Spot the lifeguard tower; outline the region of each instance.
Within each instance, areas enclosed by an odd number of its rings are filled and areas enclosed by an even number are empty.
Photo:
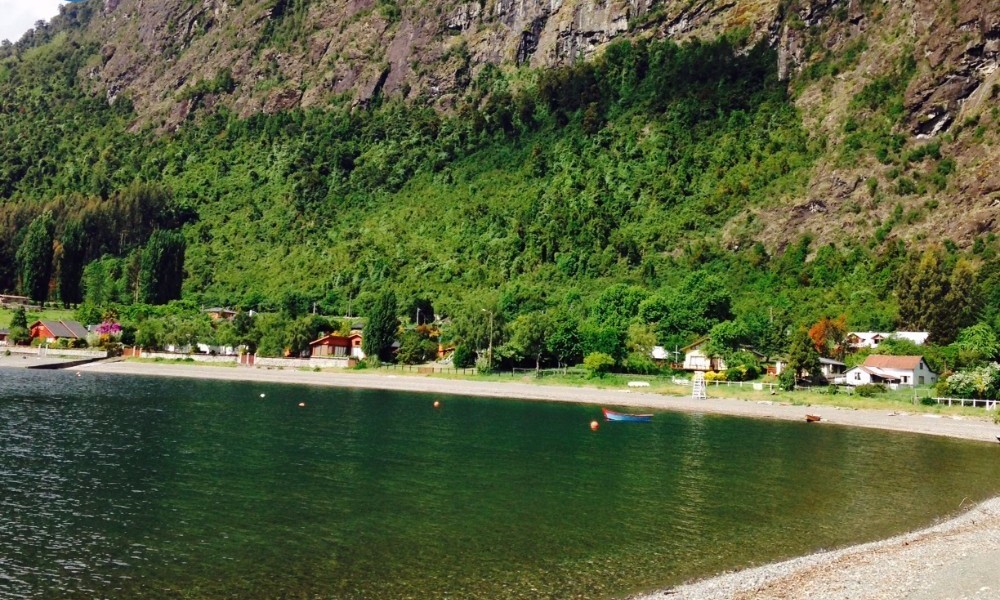
[[[698,400],[707,399],[707,390],[705,376],[704,372],[698,370],[694,375],[692,381],[692,398]]]

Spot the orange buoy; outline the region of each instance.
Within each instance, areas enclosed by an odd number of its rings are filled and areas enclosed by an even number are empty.
[[[595,420],[596,421],[591,421],[590,425],[590,429],[593,431],[597,431],[599,428],[599,422]]]
[[[300,407],[305,407],[306,405],[306,403],[305,402],[301,402],[297,405]]]
[[[440,408],[441,403],[439,401],[435,400],[433,403],[433,407],[436,408]]]

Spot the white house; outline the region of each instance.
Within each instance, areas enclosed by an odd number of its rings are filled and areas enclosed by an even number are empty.
[[[846,368],[846,364],[830,358],[820,357],[820,372],[827,381],[834,382],[843,378]],[[775,362],[775,374],[778,375],[787,368],[787,360],[779,360]]]
[[[910,341],[917,345],[924,345],[929,335],[928,332],[899,331],[895,332],[849,332],[846,339],[848,347],[855,350],[865,348],[877,348],[884,340],[889,338],[902,339]]]
[[[657,361],[666,361],[669,357],[669,353],[664,347],[660,346],[654,346],[650,353],[651,358]]]
[[[724,360],[718,356],[709,356],[705,349],[710,339],[708,336],[701,338],[690,345],[682,349],[684,352],[684,358],[683,369],[694,371],[723,371],[727,368]]]
[[[869,355],[863,364],[848,370],[844,376],[845,384],[853,386],[876,383],[882,383],[891,386],[934,385],[938,379],[938,375],[931,370],[922,356],[903,356]]]

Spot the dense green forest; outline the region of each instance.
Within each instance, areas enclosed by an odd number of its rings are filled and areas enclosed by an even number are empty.
[[[966,253],[945,240],[924,253],[886,235],[894,221],[879,223],[873,237],[838,245],[806,235],[769,249],[753,237],[757,227],[746,207],[775,205],[802,190],[824,145],[805,131],[786,82],[778,81],[775,52],[762,44],[748,49],[739,34],[707,42],[623,41],[612,44],[597,60],[545,71],[481,69],[456,111],[445,114],[394,98],[379,98],[363,109],[344,104],[241,118],[206,101],[234,90],[226,71],[186,92],[199,108],[173,133],[137,126],[127,97],[110,103],[85,91],[80,75],[98,51],[59,33],[0,51],[0,290],[19,290],[39,300],[83,303],[91,315],[112,304],[139,321],[158,312],[144,307],[182,298],[184,307],[222,305],[277,312],[302,320],[304,311],[281,309],[293,302],[330,314],[368,314],[394,290],[401,311],[421,303],[454,323],[452,338],[480,350],[486,345],[485,314],[491,315],[504,360],[546,364],[575,362],[598,350],[623,366],[653,343],[673,347],[712,331],[732,352],[748,345],[769,353],[784,352],[799,326],[844,314],[850,329],[926,328],[944,345],[977,321],[995,329],[1000,312],[994,239],[985,237]],[[888,162],[936,161],[941,182],[955,166],[937,151],[907,148],[905,137],[891,135],[911,65],[901,64],[895,77],[875,81],[858,95],[844,161],[869,152]],[[720,228],[741,218],[736,243],[721,245]],[[310,324],[309,336],[332,324]],[[275,338],[274,350],[294,345]]]

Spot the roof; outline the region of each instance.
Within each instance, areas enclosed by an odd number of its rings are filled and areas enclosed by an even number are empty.
[[[311,342],[310,341],[310,346],[314,346],[322,344],[327,341],[336,339],[345,340],[352,340],[363,336],[359,333],[353,332],[350,334],[345,336],[337,333],[332,333],[321,337]]]
[[[882,369],[905,370],[915,370],[924,358],[921,356],[901,356],[879,355],[869,355],[866,359],[862,366],[870,368]]]
[[[237,311],[231,309],[219,307],[213,307],[211,308],[204,309],[204,312],[213,313],[231,313],[236,314]]]
[[[918,345],[923,345],[929,336],[929,332],[908,331],[886,332],[879,332],[868,331],[864,332],[849,332],[848,337],[852,336],[862,341],[868,341],[873,340],[877,337],[883,339],[893,338],[900,339],[904,339],[912,342]]]
[[[4,336],[9,335],[9,330],[7,329],[0,329],[0,335]]]
[[[887,372],[875,367],[866,367],[862,365],[853,368],[847,372],[848,374],[856,370],[859,370],[869,374],[870,376],[875,377],[889,381],[900,381],[900,377]]]
[[[41,320],[32,325],[32,328],[39,324],[43,325],[55,338],[68,338],[81,339],[86,337],[88,332],[79,322],[73,321],[59,321]]]
[[[710,339],[710,337],[706,335],[699,338],[687,346],[680,349],[685,351],[697,349],[698,347],[702,345]]]
[[[837,366],[846,366],[846,364],[840,361],[835,360],[830,358],[820,357],[818,361],[822,364]]]

